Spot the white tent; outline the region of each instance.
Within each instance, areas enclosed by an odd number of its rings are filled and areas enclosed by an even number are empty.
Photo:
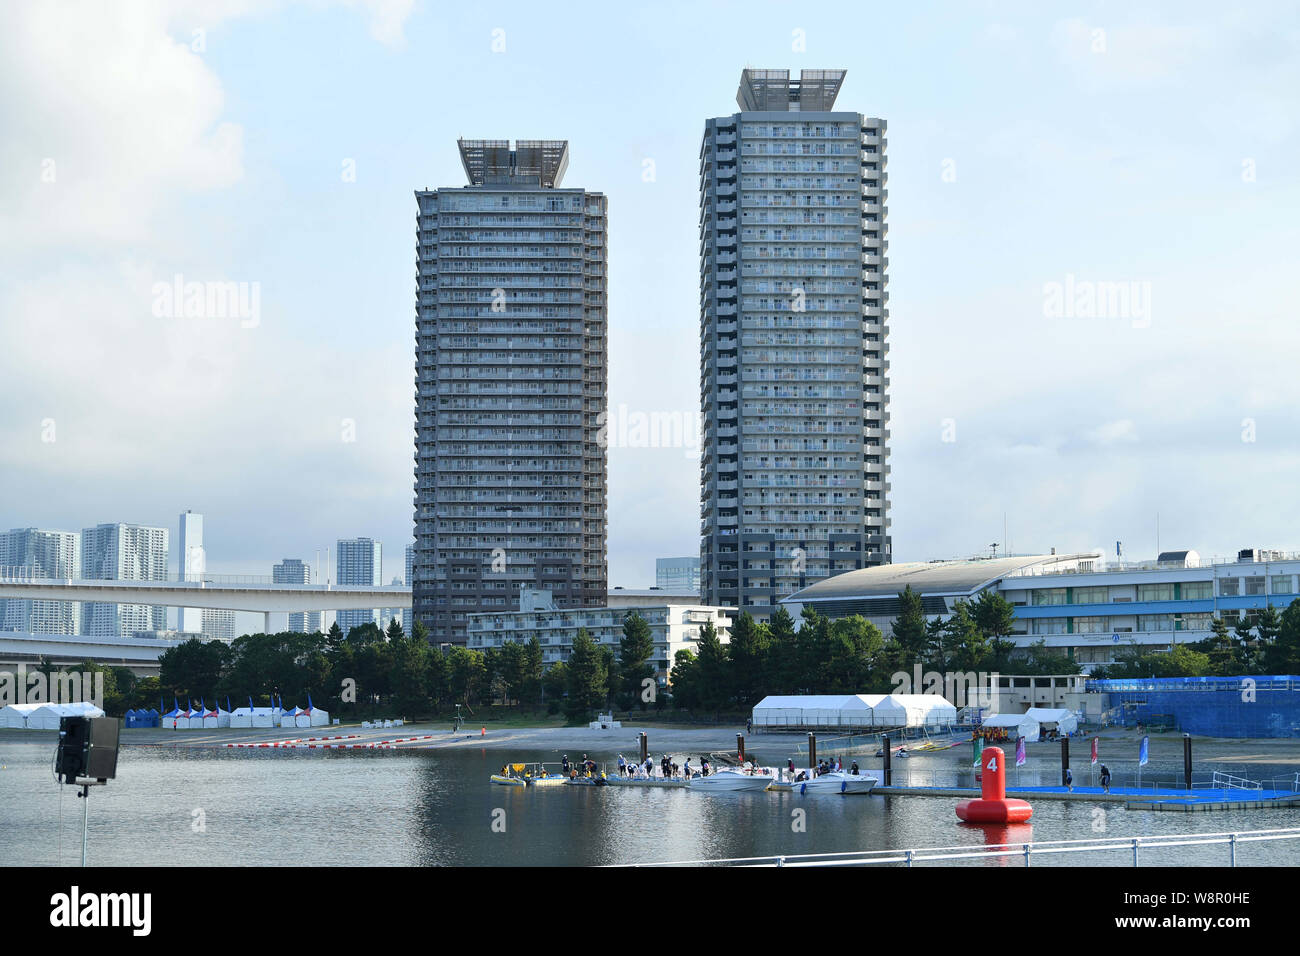
[[[231,726],[231,713],[224,710],[217,706],[212,710],[207,712],[203,718],[203,728],[226,728]]]
[[[753,708],[752,719],[755,726],[769,728],[839,727],[848,728],[865,728],[872,725],[873,717],[872,706],[860,695],[795,695],[791,696],[767,696]]]
[[[910,727],[942,727],[954,724],[956,720],[956,707],[939,694],[891,694],[888,699],[904,708],[907,716],[906,725]]]
[[[26,703],[24,704],[11,704],[0,709],[0,727],[9,728],[27,728],[27,716],[44,705],[40,703]]]
[[[65,704],[44,704],[29,713],[26,725],[28,729],[59,729],[61,718],[66,717],[105,717],[104,711],[90,703],[80,702]]]
[[[1029,708],[1025,715],[1034,719],[1041,725],[1053,725],[1062,734],[1070,734],[1078,732],[1078,720],[1076,715],[1068,709],[1052,708]]]
[[[996,714],[984,718],[980,725],[985,727],[1005,728],[1013,739],[1019,736],[1024,736],[1027,742],[1035,742],[1039,740],[1040,726],[1037,720],[1027,714]]]

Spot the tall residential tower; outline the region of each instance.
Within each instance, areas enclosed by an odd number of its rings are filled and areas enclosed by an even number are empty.
[[[558,607],[602,606],[606,595],[606,454],[599,435],[607,405],[606,200],[603,194],[560,186],[569,159],[566,141],[459,141],[468,186],[416,191],[418,264],[413,610],[434,643],[466,643],[467,614],[517,608],[521,586],[550,590]]]
[[[701,460],[701,587],[704,604],[734,606],[766,619],[778,599],[835,573],[889,562],[887,386],[885,121],[833,109],[845,70],[804,70],[796,80],[785,70],[745,70],[736,96],[741,112],[707,121],[700,152],[701,328],[701,399],[705,430]]]

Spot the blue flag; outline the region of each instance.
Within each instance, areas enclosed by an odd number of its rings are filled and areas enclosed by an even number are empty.
[[[1148,763],[1149,755],[1149,737],[1144,736],[1140,744],[1139,763],[1140,766],[1144,766]]]

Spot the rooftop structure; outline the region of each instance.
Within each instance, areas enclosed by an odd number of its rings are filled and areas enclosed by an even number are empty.
[[[737,103],[742,111],[832,111],[846,70],[801,70],[798,80],[791,80],[789,69],[755,69],[745,68],[742,73],[737,95]]]
[[[461,138],[458,142],[461,158],[467,177],[472,185],[508,184],[516,187],[530,184],[542,188],[554,188],[560,185],[568,165],[568,142],[564,140],[518,140],[512,149],[508,140],[468,140]]]

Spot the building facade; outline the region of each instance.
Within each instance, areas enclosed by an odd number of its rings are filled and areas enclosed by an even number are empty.
[[[106,523],[81,531],[81,578],[94,580],[167,581],[168,575],[169,529],[121,523]],[[162,606],[85,603],[82,612],[82,635],[90,637],[119,637],[142,631],[166,631],[167,609]]]
[[[0,567],[18,570],[30,577],[77,578],[81,576],[80,537],[79,533],[29,528],[0,533]],[[80,602],[0,599],[0,630],[35,634],[78,635],[81,625],[81,606]]]
[[[649,625],[656,650],[650,661],[661,685],[666,685],[674,658],[678,650],[689,649],[695,654],[702,626],[712,622],[723,644],[729,641],[732,620],[728,609],[692,604],[657,603],[651,598],[631,606],[564,609],[553,607],[548,600],[523,603],[525,610],[474,614],[468,618],[467,641],[469,648],[483,650],[510,642],[526,643],[535,636],[542,647],[544,667],[569,659],[577,632],[584,628],[598,645],[611,647],[617,655],[625,618],[632,613],[639,614]]]
[[[381,586],[382,580],[382,543],[369,538],[350,539],[340,539],[337,543],[336,568],[336,580],[339,585]],[[345,635],[354,627],[371,622],[381,627],[379,607],[371,610],[341,610],[336,612],[336,621]]]
[[[656,587],[676,591],[693,591],[698,593],[700,588],[700,557],[681,557],[677,558],[656,558]]]
[[[1195,551],[1167,552],[1147,562],[1108,562],[1100,552],[902,564],[864,570],[813,585],[782,602],[795,616],[807,605],[832,618],[861,613],[887,633],[898,610],[898,595],[908,584],[919,594],[928,617],[946,617],[957,600],[970,600],[993,588],[1015,608],[1016,626],[1011,638],[1020,653],[1037,642],[1063,652],[1086,670],[1116,662],[1117,655],[1137,647],[1149,651],[1169,651],[1175,643],[1195,643],[1210,638],[1213,618],[1221,615],[1230,627],[1271,605],[1281,611],[1300,595],[1300,554],[1244,548],[1234,560],[1202,560]]]
[[[459,149],[470,185],[417,191],[417,324],[415,473],[416,495],[412,577],[414,618],[426,625],[433,643],[465,644],[470,613],[513,609],[520,586],[549,588],[562,608],[602,604],[606,587],[606,456],[600,434],[607,406],[606,199],[603,194],[560,186],[568,161],[567,141],[459,141]]]
[[[285,559],[274,565],[272,579],[274,584],[292,584],[305,585],[311,583],[311,567],[300,559]],[[322,630],[322,612],[314,612],[296,612],[288,614],[288,629],[291,631],[311,634]]]
[[[707,121],[700,151],[701,342],[701,402],[704,424],[701,463],[701,591],[704,604],[737,607],[765,620],[778,600],[812,583],[845,571],[889,563],[888,345],[885,121],[834,109],[844,70],[804,70],[796,80],[785,70],[744,70],[737,96],[741,112]]]

